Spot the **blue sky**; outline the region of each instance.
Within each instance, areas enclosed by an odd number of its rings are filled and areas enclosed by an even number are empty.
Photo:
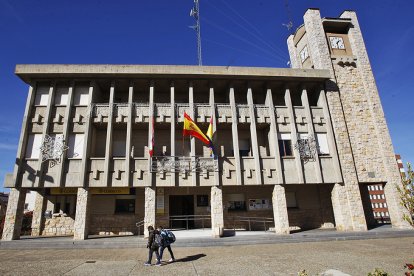
[[[163,0],[115,1],[93,0],[84,1],[74,0],[18,0],[0,0],[0,79],[2,100],[0,104],[0,182],[3,183],[4,173],[12,171],[15,158],[28,87],[13,72],[16,64],[80,63],[107,64],[196,64],[196,43],[194,31],[187,27],[194,23],[189,14],[193,0]],[[412,86],[414,54],[414,25],[412,19],[413,2],[398,0],[344,0],[312,0],[290,1],[286,10],[285,0],[200,0],[203,59],[203,65],[287,67],[288,55],[286,39],[290,32],[282,25],[292,18],[295,28],[303,22],[303,13],[310,7],[320,8],[322,16],[337,17],[344,10],[349,9],[357,12],[396,152],[401,154],[405,161],[414,161],[414,147],[410,144],[414,139],[413,114],[414,95]]]

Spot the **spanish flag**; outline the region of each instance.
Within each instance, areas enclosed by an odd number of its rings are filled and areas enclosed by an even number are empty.
[[[206,135],[209,139],[211,143],[209,147],[210,147],[210,154],[213,158],[214,156],[214,147],[212,142],[215,140],[215,132],[213,130],[213,116],[211,116],[210,121],[210,123],[208,129],[206,133]]]
[[[184,119],[183,136],[192,136],[198,139],[208,146],[208,147],[212,147],[212,143],[210,139],[204,134],[190,117],[187,113],[184,113]]]

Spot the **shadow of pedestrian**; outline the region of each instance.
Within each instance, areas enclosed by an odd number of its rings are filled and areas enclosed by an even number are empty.
[[[187,262],[194,261],[206,256],[205,254],[195,254],[197,255],[188,256],[184,258],[174,260],[176,261],[174,262]]]

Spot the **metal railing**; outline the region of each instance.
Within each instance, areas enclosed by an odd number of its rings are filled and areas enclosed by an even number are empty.
[[[274,224],[274,218],[262,217],[254,217],[238,216],[234,216],[233,219],[233,228],[235,231],[236,227],[236,222],[247,222],[249,231],[251,231],[251,225],[255,223],[263,223],[264,231],[267,231],[266,224]]]
[[[136,223],[136,227],[138,228],[138,235],[139,237],[141,232],[140,231],[141,227],[145,226],[144,225],[144,220],[143,220],[141,221],[140,221]]]
[[[211,220],[211,215],[176,215],[174,216],[169,216],[169,224],[171,229],[172,227],[172,222],[175,221],[186,221],[186,228],[188,231],[189,227],[189,221],[200,221],[201,219],[202,224],[202,228],[204,231],[205,225],[205,220]]]

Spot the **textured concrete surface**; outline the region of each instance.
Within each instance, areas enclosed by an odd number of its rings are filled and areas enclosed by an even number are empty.
[[[161,267],[152,266],[148,267],[143,265],[147,256],[147,250],[143,248],[101,249],[50,249],[24,250],[0,250],[0,275],[6,275],[149,275],[154,274],[167,275],[297,275],[298,271],[305,269],[310,275],[335,270],[338,276],[340,272],[351,275],[365,275],[377,267],[395,275],[402,275],[404,270],[403,265],[413,259],[413,237],[387,239],[338,241],[285,244],[272,244],[208,247],[172,247],[178,262],[171,264],[164,263]],[[169,253],[165,251],[165,259],[170,258]]]

